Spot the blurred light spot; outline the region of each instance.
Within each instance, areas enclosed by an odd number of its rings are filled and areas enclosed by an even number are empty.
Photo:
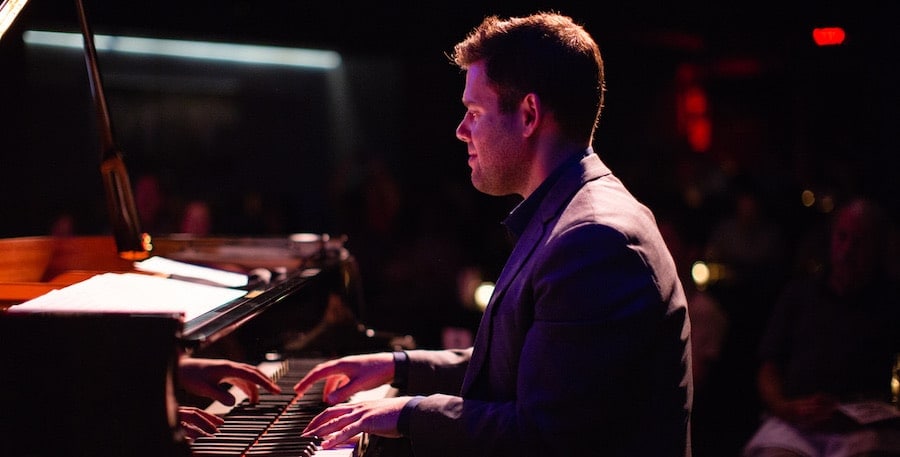
[[[801,194],[801,202],[803,206],[808,208],[813,206],[815,203],[815,195],[813,191],[809,190],[804,190]]]
[[[457,276],[458,296],[462,305],[469,309],[480,309],[475,302],[476,291],[478,287],[483,281],[482,273],[478,267],[466,267],[461,269]]]
[[[707,111],[708,106],[705,92],[700,87],[693,87],[685,91],[684,98],[684,109],[687,114],[704,115]]]
[[[821,28],[814,28],[812,33],[814,41],[818,46],[830,46],[839,45],[844,42],[846,35],[844,30],[840,27],[823,27]]]
[[[474,298],[475,303],[480,310],[483,311],[485,310],[492,294],[495,286],[495,284],[491,282],[483,282],[476,288]]]
[[[835,204],[833,199],[831,195],[826,195],[819,199],[818,198],[819,210],[824,213],[830,213],[834,210]]]
[[[708,285],[710,278],[710,272],[709,268],[705,262],[701,261],[697,261],[692,265],[691,272],[691,276],[694,282],[698,288],[702,290]]]
[[[894,367],[891,382],[892,400],[895,406],[900,407],[900,352],[895,356],[895,360]]]
[[[711,144],[712,132],[712,125],[709,119],[705,117],[699,117],[688,121],[688,141],[695,152],[704,152],[709,150]]]

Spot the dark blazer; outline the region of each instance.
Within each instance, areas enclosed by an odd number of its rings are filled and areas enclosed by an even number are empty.
[[[592,151],[579,161],[570,161],[522,234],[502,272],[478,330],[473,351],[410,351],[409,392],[446,392],[427,396],[410,412],[408,437],[416,456],[589,455],[641,457],[690,455],[689,424],[692,392],[686,300],[673,262],[650,211],[634,198]]]

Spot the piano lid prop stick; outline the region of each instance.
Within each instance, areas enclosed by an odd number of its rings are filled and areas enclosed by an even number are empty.
[[[0,3],[0,40],[15,20],[17,16],[25,6],[29,0],[2,0]]]
[[[97,56],[92,33],[89,26],[82,0],[75,0],[84,40],[85,58],[92,95],[95,105],[98,132],[100,137],[100,169],[110,218],[119,256],[127,260],[141,260],[147,258],[152,247],[149,235],[142,232],[129,178],[121,152],[115,145],[110,117],[102,84]]]

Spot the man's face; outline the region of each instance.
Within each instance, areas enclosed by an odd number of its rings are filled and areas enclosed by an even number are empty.
[[[456,134],[459,139],[467,144],[468,164],[472,168],[471,176],[472,184],[477,190],[490,195],[500,196],[514,194],[522,195],[527,176],[527,172],[521,120],[517,110],[507,114],[500,111],[498,95],[489,83],[483,63],[479,62],[470,66],[467,71],[462,103],[466,108],[465,116],[456,129]]]

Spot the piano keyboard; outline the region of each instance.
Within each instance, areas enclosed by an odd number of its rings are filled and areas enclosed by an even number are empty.
[[[357,457],[357,446],[349,443],[330,450],[322,449],[316,439],[302,437],[301,432],[313,417],[328,406],[322,401],[322,383],[318,383],[302,396],[294,395],[292,388],[320,359],[289,359],[284,361],[261,363],[258,368],[275,380],[282,390],[281,395],[261,391],[259,401],[255,406],[248,403],[246,395],[239,389],[233,387],[230,391],[236,398],[235,407],[230,407],[214,401],[205,411],[222,416],[226,420],[214,436],[196,438],[191,444],[192,455],[196,457],[254,456],[327,457]],[[353,397],[350,402],[370,398],[383,398],[390,386],[385,385],[383,389],[376,389]]]

